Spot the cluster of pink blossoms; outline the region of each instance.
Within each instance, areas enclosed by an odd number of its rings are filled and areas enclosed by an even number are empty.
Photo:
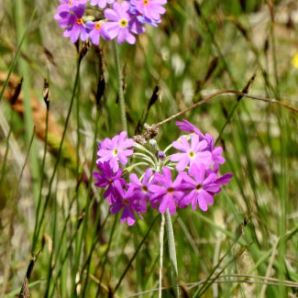
[[[146,24],[156,27],[161,21],[161,17],[166,11],[164,6],[168,0],[129,0],[125,1],[109,0],[61,0],[56,12],[55,17],[60,27],[64,29],[64,36],[69,38],[74,43],[79,40],[85,41],[89,40],[93,45],[98,45],[101,38],[108,40],[116,39],[119,44],[126,42],[130,44],[134,44],[136,40],[135,36],[144,33]],[[86,15],[87,7],[91,14]]]
[[[173,143],[163,152],[158,150],[154,153],[150,152],[147,148],[137,143],[132,139],[128,138],[126,132],[122,132],[111,139],[107,138],[99,143],[97,155],[97,169],[94,173],[95,183],[97,187],[104,189],[104,197],[108,203],[112,214],[122,212],[121,222],[125,222],[129,225],[133,225],[136,221],[136,217],[142,217],[149,205],[163,214],[167,211],[175,215],[177,208],[185,208],[191,205],[193,210],[200,209],[207,212],[209,206],[214,204],[214,195],[220,192],[223,185],[228,184],[233,174],[228,173],[222,176],[219,173],[219,168],[225,161],[222,155],[223,151],[221,147],[215,147],[213,136],[206,134],[202,134],[200,130],[187,120],[177,121],[177,126],[186,133]],[[167,155],[167,151],[174,149],[175,153]],[[127,165],[131,158],[131,165]]]

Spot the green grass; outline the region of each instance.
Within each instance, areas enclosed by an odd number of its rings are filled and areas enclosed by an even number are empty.
[[[142,35],[134,46],[122,45],[115,49],[113,43],[103,42],[99,49],[89,48],[86,55],[82,55],[83,45],[77,50],[63,35],[53,19],[56,3],[52,1],[4,1],[0,6],[0,73],[6,74],[0,82],[0,107],[2,118],[0,124],[0,297],[14,297],[19,293],[27,275],[31,297],[116,297],[159,297],[159,282],[162,277],[162,297],[221,297],[296,297],[298,293],[298,201],[298,180],[297,93],[298,71],[291,63],[293,55],[298,52],[296,45],[298,28],[295,18],[287,22],[288,13],[298,12],[297,1],[275,1],[273,7],[275,18],[270,17],[267,1],[219,1],[169,1],[166,14],[161,25]],[[224,148],[226,161],[222,172],[233,172],[233,179],[216,198],[214,206],[205,213],[189,209],[181,210],[172,218],[173,234],[169,228],[169,222],[151,210],[132,228],[120,224],[119,217],[110,215],[101,192],[93,186],[92,175],[95,165],[97,142],[104,137],[111,137],[127,125],[129,135],[134,135],[137,127],[145,120],[148,125],[159,124],[158,144],[163,149],[180,134],[175,126],[176,113],[189,109],[177,118],[185,118],[197,125],[202,131],[211,133]],[[23,78],[21,93],[25,103],[21,118],[6,100],[6,91],[11,89],[10,81],[15,73]],[[34,112],[30,108],[30,98],[36,97],[45,111],[43,83],[45,79],[49,82],[50,103],[46,118],[34,123]],[[45,127],[45,136],[40,140],[34,134],[41,126]],[[54,116],[56,125],[60,126],[60,132],[54,129],[48,115]],[[234,93],[223,92],[215,97],[208,95],[233,89]],[[154,100],[157,85],[158,99]]]

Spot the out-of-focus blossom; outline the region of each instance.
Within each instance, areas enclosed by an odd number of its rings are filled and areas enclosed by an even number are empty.
[[[107,20],[105,27],[107,35],[111,40],[116,38],[118,43],[129,42],[127,43],[134,44],[136,40],[134,35],[130,32],[130,25],[131,17],[129,13],[129,9],[130,7],[128,2],[120,2],[122,3],[115,2],[112,9],[107,8],[104,12],[105,17]]]
[[[98,46],[101,37],[107,40],[115,39],[120,44],[126,42],[133,45],[136,41],[136,35],[145,33],[145,25],[157,27],[161,20],[161,16],[166,12],[165,5],[167,0],[132,0],[126,1],[104,0],[73,0],[60,0],[56,11],[55,18],[61,28],[64,29],[64,36],[68,37],[73,42],[80,40],[85,41],[90,40],[92,44]],[[92,9],[87,9],[88,5],[92,5]],[[86,12],[91,12],[91,14],[86,14]]]

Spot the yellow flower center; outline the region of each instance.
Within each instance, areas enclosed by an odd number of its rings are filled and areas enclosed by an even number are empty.
[[[188,153],[189,158],[194,159],[196,155],[195,152],[191,151]]]
[[[120,27],[124,28],[128,26],[128,20],[124,18],[122,18],[119,22]]]
[[[115,148],[112,152],[113,157],[114,156],[117,156],[118,154],[118,150],[116,149]]]
[[[145,6],[149,4],[149,0],[143,0],[143,5],[145,5]]]

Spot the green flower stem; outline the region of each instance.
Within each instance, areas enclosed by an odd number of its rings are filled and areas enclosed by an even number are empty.
[[[169,210],[167,210],[165,216],[166,224],[166,228],[168,240],[169,255],[171,263],[173,268],[174,274],[174,279],[176,290],[176,297],[180,297],[179,291],[178,274],[177,256],[176,255],[175,241],[172,223],[171,218],[171,214],[170,216]]]
[[[117,69],[118,81],[118,89],[119,97],[120,109],[121,117],[122,129],[125,131],[127,131],[127,123],[126,114],[125,101],[123,87],[123,77],[121,69],[120,59],[118,45],[117,46],[116,42],[113,42],[113,47],[116,65]]]
[[[115,58],[116,65],[117,69],[118,81],[118,91],[119,95],[120,111],[121,117],[122,129],[127,132],[126,108],[125,110],[125,101],[123,89],[123,77],[121,69],[120,58],[118,46],[115,41],[114,43],[113,41],[113,47]]]

